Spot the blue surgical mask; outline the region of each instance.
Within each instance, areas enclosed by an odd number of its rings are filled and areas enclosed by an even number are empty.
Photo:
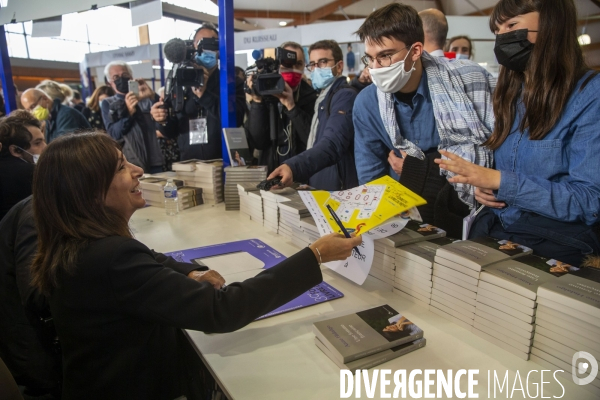
[[[468,60],[469,58],[469,56],[465,54],[457,53],[456,54],[456,59],[458,60],[462,59],[464,60]]]
[[[323,89],[327,87],[332,83],[335,78],[332,72],[332,67],[319,68],[317,66],[311,73],[311,77],[312,85],[314,89],[319,90]]]
[[[196,54],[194,60],[197,64],[202,66],[208,69],[211,69],[217,65],[217,59],[216,52],[208,50],[204,50],[201,55]]]

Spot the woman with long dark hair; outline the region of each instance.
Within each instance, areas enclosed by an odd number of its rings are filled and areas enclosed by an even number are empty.
[[[326,236],[277,265],[248,280],[223,287],[223,278],[213,271],[206,272],[207,278],[201,283],[191,277],[192,273],[203,274],[198,265],[179,263],[173,259],[153,252],[132,237],[128,225],[131,215],[145,204],[138,187],[143,171],[126,160],[114,140],[104,133],[93,132],[59,137],[50,144],[40,158],[33,185],[33,208],[39,236],[38,251],[32,266],[32,285],[49,297],[50,306],[63,352],[63,399],[173,399],[186,394],[184,379],[188,374],[178,356],[178,329],[183,328],[218,333],[234,331],[298,296],[322,281],[320,262],[345,259],[361,241],[359,237],[347,239],[339,235]]]
[[[110,97],[115,95],[114,90],[110,86],[106,85],[102,85],[95,89],[87,104],[87,107],[83,109],[83,114],[86,118],[90,124],[92,128],[104,131],[106,130],[102,117],[101,113],[100,104],[105,98]]]
[[[599,253],[598,229],[600,205],[600,101],[600,78],[585,65],[581,49],[577,41],[577,12],[573,0],[502,0],[495,6],[490,19],[490,28],[496,34],[495,53],[501,68],[494,98],[495,125],[493,134],[485,144],[494,151],[495,169],[483,168],[472,164],[450,153],[440,152],[447,158],[438,160],[439,167],[459,174],[451,180],[476,186],[476,199],[487,208],[477,216],[470,234],[470,238],[487,235],[516,242],[532,248],[538,254],[578,266],[586,254]]]

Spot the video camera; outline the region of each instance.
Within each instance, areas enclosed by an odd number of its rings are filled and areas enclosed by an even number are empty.
[[[192,40],[183,40],[175,38],[170,40],[165,44],[164,51],[165,56],[173,65],[172,71],[170,72],[165,84],[165,96],[164,101],[165,107],[171,111],[179,112],[183,109],[184,101],[183,103],[184,94],[187,88],[194,87],[198,88],[204,86],[204,74],[203,70],[194,66],[194,62],[196,55],[200,55],[204,51],[219,51],[219,41],[215,38],[203,38],[198,44],[197,50]]]
[[[245,82],[244,87],[244,91],[249,94],[260,96],[265,96],[279,94],[283,93],[285,85],[283,78],[279,73],[280,66],[287,68],[293,68],[296,64],[297,60],[297,56],[296,52],[277,47],[275,50],[275,59],[270,57],[262,59],[256,59],[256,63],[246,69],[246,76],[252,76],[252,89]]]

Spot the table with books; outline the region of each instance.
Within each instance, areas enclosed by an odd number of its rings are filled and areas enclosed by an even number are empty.
[[[473,325],[480,326],[485,333],[487,321],[474,312],[472,321],[464,320],[462,325],[429,310],[425,301],[409,301],[407,295],[413,286],[407,286],[402,294],[385,280],[369,276],[363,285],[358,285],[322,266],[324,281],[344,294],[341,298],[257,321],[233,333],[209,335],[195,331],[186,331],[197,351],[229,399],[340,399],[340,368],[315,345],[314,323],[387,304],[421,328],[427,341],[424,347],[375,367],[392,371],[406,369],[408,374],[412,370],[479,370],[474,391],[481,398],[488,398],[488,382],[493,387],[494,371],[501,381],[508,370],[508,386],[512,389],[518,371],[523,385],[533,394],[539,389],[541,369],[556,369],[542,362],[526,361],[513,352],[492,344],[481,335],[473,334]],[[182,211],[177,216],[166,216],[163,208],[147,207],[135,213],[131,221],[131,227],[137,239],[160,253],[257,238],[286,256],[290,256],[299,250],[288,237],[277,234],[269,227],[249,218],[240,218],[240,211],[225,211],[225,204],[202,204]],[[433,289],[429,298],[443,310],[449,305],[445,289],[458,283],[454,272],[441,269],[437,271],[430,271]],[[564,399],[598,399],[598,393],[576,385],[570,379],[571,371],[564,368],[565,372],[559,374],[565,393]],[[556,300],[547,295],[541,304],[542,321],[549,323],[540,333],[554,329],[550,324],[564,316],[572,305],[562,304],[560,309],[554,307]],[[399,256],[386,256],[386,251],[394,255],[393,247],[386,249],[383,241],[376,245],[382,265],[391,265],[396,261],[396,270],[408,277],[412,271],[398,267],[398,257],[411,257],[406,251]],[[544,378],[544,396],[561,396],[563,390],[548,372]],[[491,273],[483,287],[491,299],[503,292],[495,287],[496,278]],[[522,314],[528,315],[527,307],[532,303],[525,291],[520,297],[514,296],[510,300],[522,309]],[[477,306],[482,300],[461,289],[464,299]],[[586,315],[585,310],[562,322],[576,324],[578,318]],[[541,339],[539,348],[552,348],[553,340]],[[538,370],[537,378],[525,381],[530,370]],[[522,322],[513,332],[527,331],[528,326]],[[466,389],[467,375],[461,377],[461,389]],[[380,278],[385,277],[385,269],[374,271]],[[378,382],[374,398],[381,398]],[[393,379],[386,392],[392,393],[394,389]],[[483,303],[483,310],[488,306],[490,316],[495,311],[488,305]],[[512,398],[523,398],[519,389]],[[592,326],[584,321],[581,327]],[[423,273],[417,279],[425,280]],[[366,397],[364,385],[361,393]],[[589,340],[590,346],[596,342]]]

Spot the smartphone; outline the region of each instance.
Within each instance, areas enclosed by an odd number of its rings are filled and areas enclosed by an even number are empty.
[[[130,80],[128,83],[129,87],[129,92],[132,92],[137,96],[135,97],[139,97],[139,84],[138,82],[134,80]]]

